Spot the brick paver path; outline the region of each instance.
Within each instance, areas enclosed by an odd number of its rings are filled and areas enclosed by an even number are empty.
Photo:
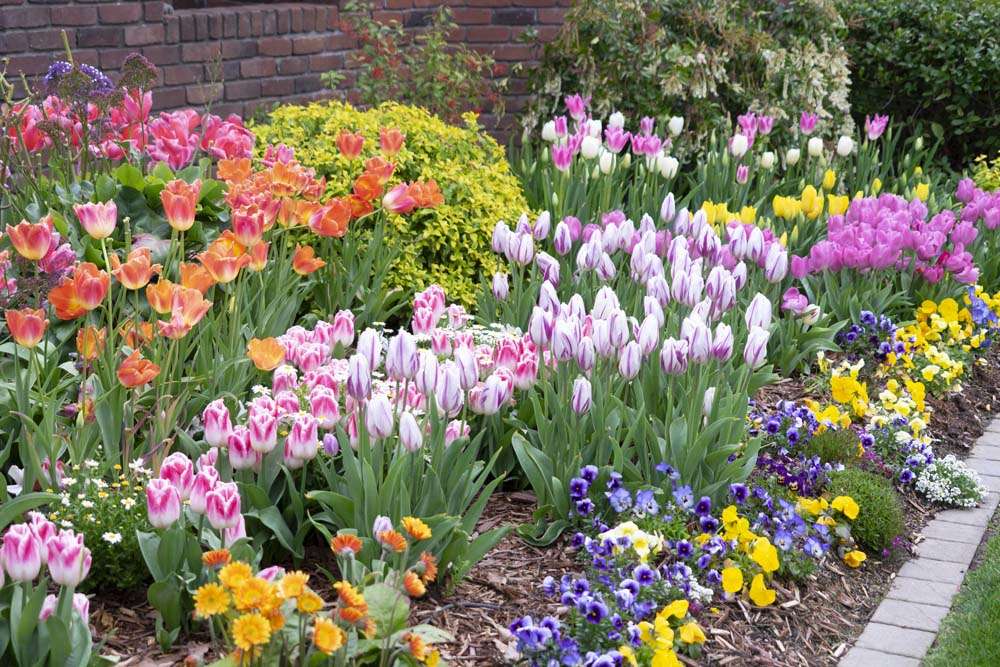
[[[917,546],[917,557],[903,565],[886,597],[876,610],[856,644],[839,662],[839,667],[917,667],[931,646],[967,571],[991,517],[1000,503],[1000,418],[994,420],[974,447],[966,463],[979,473],[988,491],[983,503],[976,509],[958,509],[939,512],[921,533],[926,539]]]

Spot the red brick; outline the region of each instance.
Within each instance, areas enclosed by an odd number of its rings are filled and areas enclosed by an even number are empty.
[[[455,22],[461,25],[487,24],[491,22],[492,13],[490,9],[484,8],[457,7],[453,11]]]
[[[145,12],[144,20],[151,22],[158,22],[163,20],[164,14],[164,0],[157,0],[155,1],[148,1],[143,3]]]
[[[281,34],[288,33],[291,26],[291,11],[287,8],[279,8],[276,13],[277,24],[276,29],[276,33]]]
[[[0,29],[8,29],[38,27],[49,23],[49,7],[22,7],[20,8],[4,9],[0,16]]]
[[[257,40],[253,39],[245,40],[224,40],[221,45],[222,49],[221,51],[223,59],[238,58],[247,58],[257,56]]]
[[[234,13],[225,15],[223,22],[223,37],[227,39],[236,38],[238,31],[238,16]]]
[[[241,13],[238,17],[238,37],[243,38],[251,36],[251,16],[245,13]]]
[[[268,35],[272,35],[277,33],[277,12],[272,10],[265,12],[255,12],[251,18],[251,28],[253,36]]]
[[[187,89],[183,87],[178,87],[174,88],[158,88],[153,91],[153,106],[155,110],[168,109],[172,109],[186,105],[188,103],[187,94]]]
[[[164,23],[166,32],[165,37],[165,42],[173,44],[180,41],[180,19],[175,16],[168,17]]]
[[[493,12],[493,18],[492,23],[498,25],[516,25],[521,26],[534,24],[535,20],[535,14],[533,10],[529,9],[518,8],[516,9],[500,9]]]
[[[488,7],[506,7],[511,5],[510,0],[466,0],[466,2],[469,6]]]
[[[296,93],[308,93],[317,91],[323,88],[322,82],[318,74],[311,74],[294,78]]]
[[[314,8],[310,7],[302,7],[302,30],[305,32],[313,32],[316,28],[316,13]]]
[[[538,20],[540,23],[559,24],[563,23],[566,12],[566,10],[561,8],[540,8],[538,11]]]
[[[331,35],[326,38],[326,50],[336,51],[348,49],[352,49],[356,47],[356,41],[352,36],[341,33]]]
[[[130,23],[134,23],[140,20],[143,15],[143,5],[139,2],[133,2],[129,3],[118,3],[102,5],[99,9],[101,23],[119,24]]]
[[[305,56],[292,57],[282,58],[277,60],[277,72],[282,75],[294,75],[301,74],[307,71],[309,67],[309,59]]]
[[[261,94],[266,97],[285,96],[291,94],[294,90],[294,80],[290,78],[279,79],[275,78],[265,80],[261,82]]]
[[[200,40],[207,40],[209,37],[209,15],[202,13],[194,14],[195,22],[195,39]]]
[[[194,41],[196,38],[196,25],[195,16],[188,14],[180,17],[180,39],[183,41]]]
[[[240,74],[242,78],[257,78],[273,76],[276,72],[276,66],[274,58],[254,58],[256,59],[245,60],[240,63]]]
[[[292,45],[293,53],[297,54],[306,54],[317,53],[323,50],[326,45],[326,37],[319,35],[314,36],[292,38]]]
[[[214,40],[219,40],[223,38],[224,32],[224,16],[217,13],[209,15],[208,20],[208,37]]]
[[[20,34],[27,34],[30,48],[36,50],[57,50],[61,49],[63,45],[62,36],[62,31],[58,29],[43,29],[29,31]]]
[[[120,47],[123,43],[123,29],[119,27],[89,27],[76,30],[77,45],[83,47]]]
[[[537,27],[536,30],[538,40],[543,43],[551,41],[558,35],[560,28],[557,26],[546,25]]]
[[[235,102],[233,103],[213,104],[211,110],[213,114],[224,117],[234,113],[243,117],[245,105],[243,103]]]
[[[76,6],[58,6],[51,9],[52,25],[61,26],[80,26],[91,25],[97,22],[98,11],[96,7]]]
[[[289,8],[290,22],[290,30],[297,33],[304,31],[304,13],[301,7],[295,6]]]
[[[223,84],[219,83],[191,86],[187,88],[187,103],[199,105],[214,101],[221,98],[224,90]]]
[[[16,55],[9,58],[7,69],[8,78],[12,74],[24,73],[29,76],[44,73],[53,59],[48,55],[40,54],[38,55]]]
[[[259,97],[261,89],[260,81],[252,80],[242,81],[230,82],[225,84],[225,100],[244,100]]]
[[[511,28],[503,26],[472,26],[467,29],[465,35],[466,41],[474,43],[479,42],[490,42],[499,43],[509,41],[511,34]]]
[[[187,62],[209,61],[220,57],[219,43],[213,43],[197,42],[199,43],[183,44],[181,48],[182,61]]]
[[[101,50],[99,54],[101,68],[114,70],[121,67],[128,55],[135,51],[127,48],[110,48]]]
[[[410,8],[414,6],[413,0],[385,0],[385,6],[389,9],[406,9]]]
[[[520,62],[530,60],[534,55],[534,49],[531,45],[510,43],[512,44],[503,44],[490,49],[493,58],[499,61],[516,61]]]
[[[259,40],[258,45],[258,50],[261,55],[272,56],[283,56],[290,55],[293,49],[292,47],[291,38],[285,37],[267,37]]]
[[[0,32],[0,53],[13,53],[26,51],[28,48],[28,33],[24,31],[9,31],[5,32]]]
[[[180,85],[196,83],[202,80],[204,71],[202,65],[196,64],[183,64],[179,65],[170,65],[162,68],[164,75],[164,81],[166,85]]]
[[[180,47],[177,45],[162,45],[147,46],[142,49],[142,55],[158,66],[172,64],[180,62]]]
[[[320,73],[329,71],[343,66],[344,56],[340,54],[318,54],[309,57],[309,67],[311,71]]]

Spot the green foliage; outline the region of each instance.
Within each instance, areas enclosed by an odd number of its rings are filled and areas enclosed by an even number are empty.
[[[905,530],[903,510],[898,496],[891,483],[881,476],[858,468],[849,467],[842,471],[831,474],[828,488],[833,496],[845,495],[854,499],[860,507],[860,512],[851,525],[851,533],[862,547],[879,553],[891,547],[893,540]]]
[[[994,154],[1000,147],[1000,102],[995,93],[1000,71],[1000,4],[994,0],[916,0],[904,3],[893,0],[840,0],[839,6],[850,29],[846,42],[852,65],[852,86],[851,103],[856,116],[886,112],[898,121],[929,126],[936,137],[944,139],[944,148],[953,162],[961,163],[980,153]]]
[[[857,433],[851,428],[835,430],[828,429],[810,439],[806,446],[806,453],[811,456],[819,456],[823,462],[850,464],[859,458],[860,442]]]
[[[499,94],[506,88],[506,79],[493,79],[494,61],[492,57],[479,53],[462,43],[449,44],[449,38],[458,28],[448,7],[442,6],[427,18],[427,27],[415,33],[394,20],[383,22],[374,18],[369,2],[350,0],[344,8],[348,30],[359,38],[360,48],[355,56],[356,78],[351,92],[357,92],[363,106],[374,107],[388,100],[423,107],[432,113],[455,123],[460,122],[462,113],[470,110],[479,112],[485,102],[495,111],[502,111],[502,98]],[[334,71],[324,74],[324,80],[336,90],[343,77],[342,72]]]
[[[404,147],[392,160],[397,168],[388,187],[403,181],[436,179],[444,196],[445,203],[433,209],[422,209],[406,216],[388,215],[387,236],[389,244],[397,244],[401,250],[388,279],[388,286],[409,292],[436,282],[444,286],[449,298],[470,306],[484,277],[496,270],[497,262],[490,249],[491,232],[498,219],[515,220],[527,208],[521,189],[496,141],[482,132],[473,115],[465,115],[465,126],[450,125],[420,108],[390,103],[362,112],[342,102],[327,102],[304,106],[285,105],[270,113],[267,123],[253,128],[260,145],[282,142],[296,149],[296,158],[327,178],[329,194],[340,195],[351,191],[352,180],[359,172],[337,149],[336,138],[342,130],[360,132],[365,138],[362,159],[378,154],[379,129],[397,127],[407,136]]]
[[[1000,154],[989,162],[984,154],[976,158],[973,168],[973,177],[977,186],[987,191],[995,191],[1000,189]]]
[[[690,151],[708,132],[729,126],[729,119],[749,108],[776,117],[776,130],[797,121],[800,110],[816,111],[824,125],[848,130],[851,124],[847,99],[849,84],[847,57],[840,40],[845,28],[832,0],[581,0],[568,12],[561,32],[547,45],[531,86],[538,98],[525,123],[530,128],[554,113],[562,113],[562,97],[578,92],[591,97],[595,116],[604,118],[615,109],[634,119],[644,115],[658,117],[685,116],[686,126],[700,132],[690,145],[675,146],[675,155]]]

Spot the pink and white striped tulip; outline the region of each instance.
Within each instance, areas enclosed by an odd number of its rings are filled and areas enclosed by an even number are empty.
[[[170,527],[179,519],[181,512],[181,499],[177,489],[167,479],[152,479],[147,483],[146,490],[148,518],[151,524],[156,528],[164,529]]]
[[[0,561],[12,581],[18,581],[22,582],[31,581],[37,577],[41,568],[43,546],[28,524],[23,523],[11,525],[4,534],[2,547],[0,547]]]
[[[84,546],[84,540],[83,535],[75,533],[71,530],[62,530],[58,535],[50,539],[45,545],[47,553],[47,565],[53,582],[62,586],[77,587],[88,574],[92,563],[92,558],[90,550]]]
[[[205,514],[213,528],[217,530],[223,530],[237,527],[241,518],[241,502],[238,488],[235,482],[220,482],[206,495],[206,510]]]

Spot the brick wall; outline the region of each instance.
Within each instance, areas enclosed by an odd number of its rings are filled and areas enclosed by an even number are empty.
[[[348,71],[341,85],[349,93],[354,78],[349,69],[355,40],[341,30],[340,2],[336,0],[258,4],[230,2],[228,6],[199,9],[175,9],[169,1],[47,0],[0,0],[0,59],[6,59],[8,80],[19,78],[21,72],[32,82],[63,52],[61,31],[65,30],[75,58],[114,74],[128,54],[139,51],[158,67],[160,80],[153,96],[156,110],[211,103],[214,112],[248,115],[279,102],[313,100],[328,95],[319,77],[324,72],[337,69]],[[448,0],[459,28],[453,38],[494,56],[501,75],[509,74],[513,64],[533,61],[536,49],[517,40],[526,30],[535,29],[541,39],[550,39],[557,31],[570,0]],[[423,0],[375,0],[377,18],[395,18],[409,28],[419,27],[440,3]],[[525,81],[512,77],[506,101],[507,112],[516,113],[525,103]],[[492,127],[495,119],[487,112],[483,122]]]

